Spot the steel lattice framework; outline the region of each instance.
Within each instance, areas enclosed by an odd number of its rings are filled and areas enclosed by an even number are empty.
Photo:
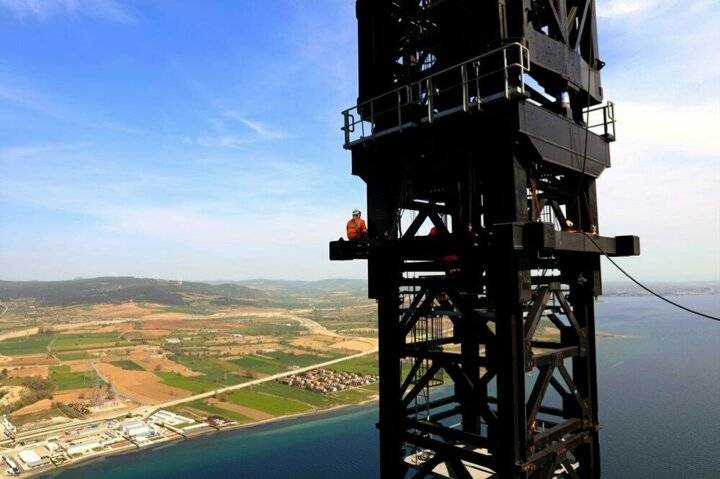
[[[331,260],[368,259],[369,295],[378,301],[379,324],[381,477],[499,477],[503,478],[600,477],[595,336],[594,298],[601,294],[600,255],[639,255],[639,238],[599,236],[595,180],[610,164],[609,143],[615,140],[613,104],[602,102],[594,0],[358,0],[359,104],[343,113],[345,145],[352,153],[352,171],[367,183],[368,241],[338,241],[330,244]]]

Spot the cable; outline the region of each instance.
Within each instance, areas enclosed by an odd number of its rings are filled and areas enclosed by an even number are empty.
[[[580,209],[579,199],[577,199],[583,184],[586,170],[586,165],[588,153],[589,134],[590,126],[590,112],[592,97],[590,90],[591,86],[593,65],[595,64],[594,58],[593,43],[589,39],[588,44],[588,53],[587,60],[588,64],[587,87],[587,105],[585,115],[585,126],[584,149],[581,173],[579,177],[575,193],[578,209]],[[577,226],[582,229],[584,225],[580,224]],[[591,3],[589,8],[593,8],[593,4]]]
[[[720,317],[713,316],[691,309],[666,298],[643,284],[618,265],[589,233],[583,232],[584,235],[588,237],[608,260],[622,273],[633,282],[640,287],[652,295],[674,306],[693,314],[712,320],[720,322]]]

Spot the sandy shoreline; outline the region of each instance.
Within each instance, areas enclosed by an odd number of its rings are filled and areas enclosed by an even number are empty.
[[[319,416],[331,415],[341,412],[346,413],[353,409],[359,409],[377,401],[377,397],[360,402],[333,406],[329,408],[310,411],[240,424],[232,424],[217,429],[210,427],[183,435],[178,433],[174,436],[143,446],[130,446],[114,451],[103,451],[92,455],[80,457],[74,460],[65,463],[52,469],[47,469],[40,471],[30,471],[20,476],[27,478],[51,478],[65,470],[84,466],[94,461],[98,461],[111,456],[128,455],[141,451],[159,449],[168,447],[180,441],[198,439],[206,436],[246,429],[260,428],[266,426],[281,427],[283,422],[300,422],[309,421]]]

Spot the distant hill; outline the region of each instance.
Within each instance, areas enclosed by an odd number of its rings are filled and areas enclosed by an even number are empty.
[[[99,278],[43,282],[22,282],[0,281],[0,301],[26,298],[35,300],[42,306],[62,306],[83,304],[118,303],[130,301],[147,302],[169,305],[185,305],[200,301],[218,305],[240,305],[267,302],[268,294],[260,290],[236,284],[210,284],[198,282],[173,281],[145,278],[122,277],[103,277]]]
[[[338,293],[348,293],[354,295],[367,296],[367,281],[359,279],[350,279],[338,278],[313,281],[281,280],[257,279],[238,281],[228,281],[223,283],[243,286],[266,291],[285,292],[296,294],[307,294],[312,295]],[[220,282],[207,282],[210,284],[223,284]]]
[[[358,279],[331,279],[311,281],[254,279],[239,281],[218,281],[194,282],[128,277],[101,277],[97,278],[45,282],[37,281],[18,282],[12,281],[0,281],[0,301],[30,299],[43,306],[63,306],[108,303],[120,303],[132,301],[181,306],[189,305],[230,306],[331,307],[367,302],[367,281]],[[720,294],[720,282],[696,282],[692,283],[649,283],[650,287],[664,295]],[[648,293],[629,282],[606,282],[603,287],[605,296],[640,296]]]
[[[720,282],[705,281],[703,282],[679,282],[675,283],[663,282],[655,282],[647,283],[646,286],[659,294],[666,296],[712,295],[716,295],[720,294]],[[651,294],[634,284],[629,282],[607,282],[603,284],[603,291],[605,296],[643,296]]]

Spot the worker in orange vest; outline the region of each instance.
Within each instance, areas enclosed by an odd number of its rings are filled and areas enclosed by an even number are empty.
[[[361,217],[361,212],[357,209],[352,212],[352,218],[348,222],[346,227],[347,231],[347,236],[349,240],[354,241],[358,241],[367,239],[367,227],[365,221]]]
[[[438,259],[441,265],[442,264],[445,269],[447,274],[453,274],[459,272],[459,263],[460,261],[458,255],[451,253],[452,254],[445,255]],[[437,227],[433,226],[429,232],[428,236],[432,238],[437,238],[440,236],[440,232]]]

